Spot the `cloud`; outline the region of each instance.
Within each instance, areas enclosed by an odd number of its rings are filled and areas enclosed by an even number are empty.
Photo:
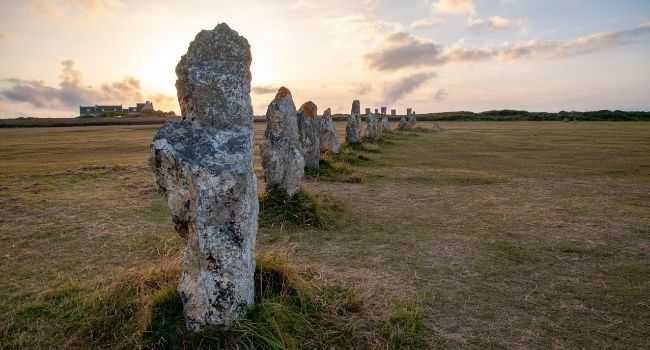
[[[409,25],[409,28],[413,29],[417,29],[428,28],[440,25],[446,22],[442,19],[438,18],[428,18],[430,19],[425,19],[417,20],[413,22]]]
[[[440,45],[414,37],[407,33],[399,32],[386,37],[383,43],[384,47],[378,51],[363,55],[366,65],[373,69],[384,71],[396,70],[404,67],[425,66],[433,66],[445,63],[442,53],[443,49]]]
[[[516,19],[510,19],[500,16],[494,16],[487,19],[470,18],[467,25],[471,29],[479,31],[486,30],[499,30],[518,29],[522,31],[526,31],[528,26],[528,21],[522,18]]]
[[[446,98],[449,94],[444,88],[441,88],[437,90],[438,91],[434,94],[434,98],[436,101],[440,101]]]
[[[385,87],[382,102],[385,105],[390,105],[392,104],[404,96],[412,92],[429,80],[438,74],[431,72],[422,72],[420,73],[416,73],[402,78],[398,81],[391,84]]]
[[[278,89],[277,87],[269,86],[255,86],[251,89],[254,94],[262,95],[267,94],[272,94],[276,93]]]
[[[530,57],[535,57],[545,59],[553,59],[562,58],[600,51],[633,43],[635,38],[642,35],[650,34],[650,22],[646,22],[633,29],[613,32],[604,32],[563,41],[559,40],[542,40],[536,39],[514,45],[503,50],[500,57],[507,60],[512,60]]]
[[[633,29],[620,31],[599,33],[567,40],[544,40],[536,39],[516,44],[506,44],[499,47],[464,47],[460,45],[455,45],[445,48],[433,42],[402,32],[393,34],[385,38],[382,47],[378,50],[364,55],[365,64],[370,68],[381,71],[393,71],[401,69],[428,66],[432,67],[441,65],[451,62],[466,62],[475,63],[495,59],[508,61],[527,58],[538,59],[555,59],[569,57],[608,49],[632,43],[636,37],[643,35],[650,34],[650,22],[639,25]]]
[[[118,9],[124,6],[120,0],[31,0],[26,3],[25,8],[29,11],[50,20],[54,20],[63,19],[67,16],[74,14],[86,17],[96,17],[99,15],[109,14]]]
[[[366,95],[374,91],[374,87],[370,84],[366,83],[358,83],[357,85],[353,87],[348,90],[351,94],[357,96],[361,96]]]
[[[467,14],[476,15],[475,0],[438,0],[431,5],[431,10],[435,13],[455,14],[458,15]]]
[[[24,80],[15,78],[4,80],[10,84],[8,88],[0,90],[0,97],[9,101],[27,103],[38,108],[47,108],[57,110],[63,110],[76,109],[79,105],[90,104],[115,104],[134,103],[143,100],[140,83],[138,79],[131,77],[127,77],[120,81],[105,83],[96,88],[84,85],[82,73],[77,69],[74,60],[62,60],[61,80],[58,87],[47,86],[43,81],[31,80]],[[153,100],[163,104],[173,104],[174,98],[168,95],[157,94]]]
[[[0,41],[11,41],[13,40],[13,36],[11,34],[5,33],[0,33]]]

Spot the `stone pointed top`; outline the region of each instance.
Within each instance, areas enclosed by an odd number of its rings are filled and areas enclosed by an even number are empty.
[[[354,115],[360,115],[360,101],[358,100],[354,100],[352,104],[351,114]]]
[[[311,101],[308,101],[303,104],[300,108],[298,112],[304,114],[305,118],[310,119],[311,119],[317,116],[317,107],[315,103]]]
[[[176,68],[177,79],[176,86],[182,114],[189,120],[205,126],[224,128],[235,126],[253,128],[253,114],[250,97],[250,85],[251,79],[250,66],[252,58],[248,41],[233,30],[229,28],[227,24],[221,23],[211,30],[203,30],[199,32],[189,46],[187,53],[182,56]]]
[[[331,108],[327,108],[323,113],[322,117],[325,118],[329,117],[330,115],[331,117]]]
[[[275,97],[275,100],[278,100],[287,96],[291,96],[291,93],[289,89],[283,86],[278,89],[278,90]]]

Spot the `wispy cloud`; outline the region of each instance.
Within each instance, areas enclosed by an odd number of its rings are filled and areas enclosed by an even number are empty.
[[[526,31],[528,27],[528,23],[527,19],[522,18],[514,19],[510,19],[505,17],[499,16],[493,16],[487,19],[470,18],[467,24],[469,28],[477,31],[490,30],[502,30],[517,29],[521,31]]]
[[[265,86],[255,86],[251,89],[253,94],[261,95],[270,94],[274,94],[277,92],[278,88],[273,86],[267,85],[263,85]]]
[[[367,66],[372,69],[383,71],[392,71],[404,68],[439,66],[449,62],[480,62],[492,59],[513,60],[528,58],[541,59],[555,59],[574,56],[608,49],[632,43],[639,36],[650,34],[650,21],[630,30],[599,33],[567,40],[543,40],[537,39],[515,44],[506,44],[499,47],[467,47],[456,45],[446,48],[433,42],[402,32],[393,34],[385,38],[382,47],[376,51],[365,54],[364,59]]]
[[[444,88],[439,88],[434,95],[434,100],[439,101],[440,101],[446,98],[449,94]]]
[[[423,19],[417,20],[413,22],[409,25],[409,28],[414,29],[428,28],[444,24],[446,22],[442,19],[438,18],[429,18],[427,19]]]
[[[406,95],[414,91],[429,80],[437,75],[435,72],[422,72],[409,75],[400,79],[395,82],[390,84],[385,87],[382,102],[385,105],[390,105]]]
[[[61,80],[58,87],[47,86],[43,81],[33,80],[26,80],[14,78],[5,80],[10,86],[0,91],[0,95],[3,99],[14,102],[21,102],[30,104],[35,107],[59,110],[76,109],[79,105],[109,103],[115,104],[134,103],[143,99],[139,80],[132,77],[127,77],[120,81],[105,83],[96,88],[84,84],[82,73],[77,69],[74,61],[65,59],[62,63]],[[174,100],[173,96],[159,94],[153,96],[152,100],[164,104],[173,104]]]
[[[439,0],[432,3],[431,8],[432,12],[436,13],[455,14],[467,14],[476,15],[475,0]]]
[[[13,40],[13,36],[11,34],[5,33],[0,33],[0,41],[11,41]]]
[[[67,15],[72,14],[89,17],[94,17],[111,13],[115,10],[121,8],[124,4],[119,0],[29,0],[24,7],[29,11],[47,19],[54,20],[63,19]]]

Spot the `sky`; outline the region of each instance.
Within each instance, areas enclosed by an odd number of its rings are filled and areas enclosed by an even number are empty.
[[[133,1],[125,0],[0,0],[0,117],[77,117],[80,105],[121,104],[125,107],[151,99],[156,109],[179,112],[175,88],[175,66],[195,36],[201,29],[211,29],[223,21],[250,41],[252,53],[252,99],[255,115],[263,115],[280,85],[290,89],[297,107],[311,99],[322,111],[330,107],[334,113],[349,113],[353,99],[360,99],[362,108],[414,109],[417,113],[451,111],[480,111],[496,109],[518,109],[541,111],[618,109],[625,110],[650,110],[650,0],[268,0],[264,1],[234,0]]]

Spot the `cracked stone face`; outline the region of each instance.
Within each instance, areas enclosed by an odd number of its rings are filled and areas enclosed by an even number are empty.
[[[247,313],[254,301],[254,252],[258,213],[257,182],[253,169],[253,143],[254,139],[253,116],[250,98],[250,47],[245,39],[223,23],[212,30],[199,32],[177,67],[177,87],[180,106],[188,121],[168,122],[157,131],[149,150],[149,164],[154,174],[157,189],[166,198],[177,232],[187,239],[183,260],[183,269],[178,288],[182,300],[186,326],[191,332],[199,332],[209,328],[226,329]]]
[[[331,114],[331,109],[327,108],[319,118],[320,144],[320,153],[333,153],[335,154],[340,152],[340,141],[336,130],[333,121]]]
[[[286,87],[281,87],[267,109],[266,118],[267,127],[262,141],[260,145],[260,155],[262,163],[267,191],[276,188],[283,190],[290,196],[297,192],[304,174],[304,168],[305,164],[299,137],[297,113],[290,91]]]
[[[305,165],[307,167],[318,167],[320,159],[320,134],[319,123],[317,113],[317,106],[312,101],[308,101],[301,106],[297,113],[299,137],[301,143]]]
[[[346,130],[346,143],[357,143],[361,141],[361,123],[360,108],[360,104],[359,100],[354,100],[352,106],[351,113],[347,119]]]

